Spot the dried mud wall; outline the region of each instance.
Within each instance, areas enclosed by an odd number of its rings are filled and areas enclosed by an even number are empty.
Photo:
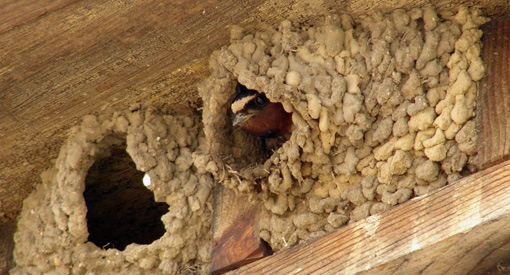
[[[43,183],[25,200],[15,236],[14,260],[18,266],[11,270],[11,274],[87,274],[91,273],[106,274],[118,273],[127,274],[143,274],[208,273],[211,245],[211,192],[213,181],[210,175],[196,170],[193,166],[191,153],[204,143],[199,117],[171,115],[163,110],[149,107],[99,116],[85,116],[80,127],[74,127],[69,138],[62,148],[54,168],[47,171],[42,175]],[[170,206],[168,212],[161,217],[166,232],[162,237],[147,245],[130,244],[122,251],[115,249],[102,249],[87,240],[89,235],[86,218],[87,208],[83,195],[87,172],[97,158],[109,153],[110,148],[121,143],[126,143],[126,149],[139,170],[149,174],[152,183],[147,187],[153,192],[156,201],[165,202]]]
[[[354,222],[452,182],[475,169],[469,160],[475,153],[476,132],[474,120],[478,81],[483,77],[484,67],[480,58],[480,38],[483,32],[477,28],[488,20],[476,9],[461,8],[438,12],[432,7],[408,10],[398,9],[389,14],[377,14],[356,20],[345,14],[326,16],[323,23],[314,26],[284,21],[276,28],[245,34],[241,28],[232,28],[231,44],[213,53],[210,60],[211,76],[198,87],[204,102],[203,119],[208,150],[196,157],[196,166],[213,174],[216,180],[233,189],[250,195],[264,204],[264,213],[261,222],[261,235],[275,251],[321,235],[345,224]],[[281,102],[287,112],[291,112],[296,127],[289,141],[269,156],[260,150],[260,143],[241,131],[234,131],[230,125],[229,109],[236,81],[249,88],[264,92],[271,101]]]

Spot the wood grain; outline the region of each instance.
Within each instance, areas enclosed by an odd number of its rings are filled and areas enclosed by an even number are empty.
[[[231,190],[222,186],[217,186],[214,191],[213,235],[213,247],[211,255],[211,270],[212,274],[221,274],[273,254],[268,245],[262,242],[259,235],[259,230],[258,223],[261,205],[250,201],[248,197],[237,195]]]
[[[478,97],[477,128],[479,134],[477,142],[478,152],[476,162],[479,167],[484,168],[510,158],[510,15],[493,20],[482,27],[484,34],[482,40],[483,44],[482,53],[482,58],[486,66],[485,76],[481,81]]]
[[[18,1],[3,1],[0,4],[0,33],[2,33],[24,24],[34,21],[48,13],[50,13],[62,8],[78,0],[57,0],[53,1],[45,0],[20,0]]]
[[[234,271],[228,274],[419,274],[480,274],[481,270],[477,269],[479,263],[489,266],[502,258],[502,250],[495,252],[510,240],[510,231],[508,227],[510,220],[510,161],[506,161],[488,169],[477,173],[427,195],[413,199],[384,213],[372,216],[366,219],[347,226],[304,245],[300,245],[266,258]],[[510,252],[506,251],[505,255],[510,257]]]

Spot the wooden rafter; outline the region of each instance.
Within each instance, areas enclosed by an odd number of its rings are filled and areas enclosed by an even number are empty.
[[[510,160],[467,177],[427,195],[413,199],[388,211],[344,227],[323,237],[276,254],[243,267],[229,274],[416,274],[468,274],[494,264],[501,258],[501,249],[510,242],[510,231],[508,226],[510,222]]]

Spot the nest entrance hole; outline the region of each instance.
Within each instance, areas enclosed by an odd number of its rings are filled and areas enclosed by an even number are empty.
[[[88,241],[92,242],[99,247],[104,249],[113,248],[124,250],[126,246],[132,243],[143,244],[149,244],[163,236],[165,229],[160,217],[168,211],[168,204],[155,202],[153,193],[142,185],[143,172],[138,171],[130,156],[125,152],[125,144],[115,146],[110,149],[109,155],[98,158],[88,171],[85,182],[86,187],[83,195],[88,209],[87,214],[87,223],[89,235]]]
[[[274,138],[255,137],[244,131],[241,127],[237,126],[232,129],[234,146],[233,147],[233,154],[235,159],[234,166],[244,167],[248,164],[259,163],[263,163],[272,156],[272,154],[276,151],[290,138],[290,134],[284,137]],[[237,81],[235,81],[233,95],[230,101],[232,103],[234,98],[240,93],[241,87],[247,89],[244,85]],[[229,120],[233,122],[234,114],[230,112]],[[255,90],[259,93],[265,94],[263,91]]]

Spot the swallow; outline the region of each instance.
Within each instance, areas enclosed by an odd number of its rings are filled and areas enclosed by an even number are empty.
[[[287,141],[294,127],[292,119],[292,114],[285,111],[281,103],[275,103],[268,100],[264,93],[259,93],[258,91],[249,89],[239,83],[236,88],[237,94],[232,103],[231,108],[234,117],[232,125],[241,128],[253,136],[263,138],[267,145],[272,144],[275,140],[280,145]]]

